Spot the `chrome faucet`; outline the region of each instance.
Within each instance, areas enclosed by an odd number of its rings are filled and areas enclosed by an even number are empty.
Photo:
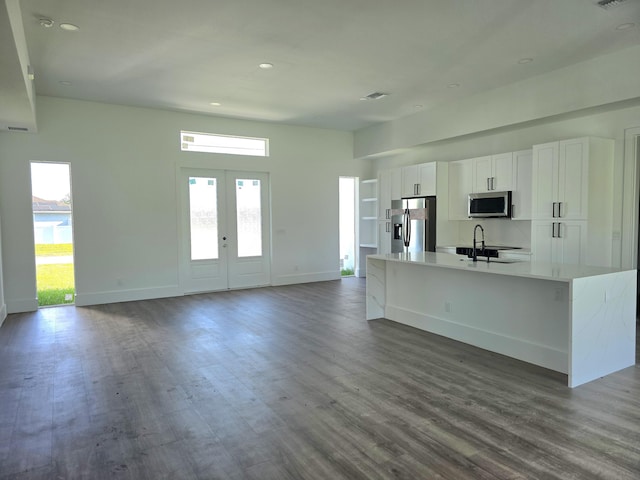
[[[484,252],[485,246],[484,230],[482,226],[483,225],[478,224],[474,227],[473,246],[473,261],[477,263],[477,255],[476,240],[476,236],[477,228],[479,227],[482,233],[482,241],[481,243],[482,249]]]

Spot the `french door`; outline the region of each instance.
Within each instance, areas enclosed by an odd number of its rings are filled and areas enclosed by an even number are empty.
[[[270,215],[268,174],[264,173],[185,168],[180,168],[179,178],[181,242],[180,281],[184,293],[193,293],[268,285],[270,281]]]

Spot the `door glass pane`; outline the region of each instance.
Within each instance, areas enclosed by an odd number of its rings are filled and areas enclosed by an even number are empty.
[[[238,257],[262,256],[262,250],[261,193],[260,180],[252,179],[236,179],[237,230],[238,246]]]
[[[218,259],[218,226],[217,203],[217,184],[215,178],[197,177],[189,177],[189,197],[190,219],[191,247],[191,260]]]

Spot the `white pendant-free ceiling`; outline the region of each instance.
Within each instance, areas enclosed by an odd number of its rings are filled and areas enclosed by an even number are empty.
[[[38,94],[330,128],[353,130],[414,113],[417,105],[425,108],[514,82],[640,43],[640,1],[628,0],[615,8],[603,9],[594,0],[403,0],[394,2],[378,0],[218,0],[132,0],[22,0],[21,11],[30,59],[36,73],[35,87]],[[387,94],[377,101],[361,102],[374,91]],[[78,31],[63,31],[59,24],[77,25]],[[41,18],[52,19],[54,27],[43,28]],[[633,23],[631,28],[617,30],[618,25]]]

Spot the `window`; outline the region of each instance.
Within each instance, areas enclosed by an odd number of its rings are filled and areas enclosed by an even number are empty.
[[[268,139],[264,138],[260,138],[244,137],[181,131],[181,150],[186,151],[216,153],[221,153],[238,155],[261,156],[268,156]]]
[[[191,247],[191,260],[218,259],[218,226],[217,203],[217,187],[215,178],[193,177],[189,177],[189,197],[190,219]]]
[[[262,224],[261,201],[261,189],[260,180],[254,179],[236,179],[237,227],[238,249],[238,257],[262,256]]]

